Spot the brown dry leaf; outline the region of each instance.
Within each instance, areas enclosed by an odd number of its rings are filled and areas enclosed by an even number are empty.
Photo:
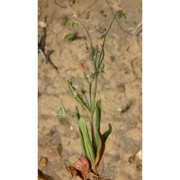
[[[101,160],[105,150],[105,142],[100,131],[100,129],[98,129],[98,131],[100,139],[100,143],[98,144],[98,148],[96,157],[94,165],[95,172],[97,172],[97,168]]]
[[[89,162],[85,156],[81,154],[80,158],[78,158],[78,160],[73,164],[75,165],[71,165],[69,166],[65,165],[65,168],[70,172],[72,177],[76,177],[77,176],[81,178],[83,180],[111,180],[109,179],[105,179],[101,178],[98,174],[96,174],[91,170],[91,166]]]
[[[88,180],[89,178],[88,172],[90,171],[90,164],[89,162],[84,155],[81,154],[81,155],[78,159],[74,164],[72,167],[71,165],[69,166],[66,165],[65,168],[71,173],[72,177],[77,176],[81,178],[83,180]]]
[[[82,153],[79,159],[78,157],[78,159],[74,164],[74,165],[78,170],[88,172],[89,171],[91,167],[90,163]]]
[[[72,177],[74,177],[78,176],[78,177],[82,179],[80,180],[91,180],[90,175],[89,177],[89,172],[81,171],[76,168],[77,167],[71,166],[65,166],[68,171],[70,172]],[[93,178],[92,180],[94,180]]]

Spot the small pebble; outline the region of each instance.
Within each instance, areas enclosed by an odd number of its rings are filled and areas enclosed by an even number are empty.
[[[47,23],[43,21],[39,21],[38,24],[39,27],[42,28],[46,28],[47,27]]]
[[[142,160],[142,150],[140,150],[136,153],[136,157],[140,160]]]
[[[122,112],[122,108],[117,108],[118,113],[119,112]]]
[[[39,166],[44,167],[46,167],[48,162],[48,159],[47,158],[42,156],[39,161]]]
[[[116,60],[115,56],[110,56],[110,60],[113,62]]]
[[[73,126],[70,126],[70,131],[74,130],[73,129]]]

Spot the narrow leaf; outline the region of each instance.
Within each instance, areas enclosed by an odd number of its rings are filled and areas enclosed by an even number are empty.
[[[99,101],[101,100],[97,101],[96,106],[96,118],[94,123],[94,127],[95,139],[95,152],[97,152],[98,145],[100,140],[99,133],[100,132],[98,132],[100,128],[101,114],[101,101]]]
[[[97,168],[101,160],[105,150],[105,142],[101,134],[101,133],[99,128],[98,131],[99,141],[97,142],[99,142],[97,151],[96,156],[96,157],[94,165],[94,171],[97,172]]]
[[[79,122],[78,122],[80,118],[80,114],[77,106],[75,108],[74,114],[73,112],[74,118],[77,124],[79,124]]]
[[[103,138],[105,142],[106,142],[106,141],[108,137],[111,133],[112,131],[112,127],[110,123],[109,124],[109,129],[105,132],[103,134]]]
[[[72,82],[68,81],[67,80],[68,90],[69,92],[72,97],[74,98],[75,92],[75,90],[72,86]]]
[[[81,145],[83,153],[87,158],[88,156],[88,152],[87,154],[85,144],[82,132],[79,126],[79,133]]]
[[[79,120],[79,126],[80,130],[82,133],[83,140],[85,147],[85,151],[87,154],[87,158],[89,158],[89,159],[92,165],[93,163],[94,165],[95,156],[94,158],[94,153],[90,139],[88,129],[84,118],[81,117]]]

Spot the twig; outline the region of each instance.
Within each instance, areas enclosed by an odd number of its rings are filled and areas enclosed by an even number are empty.
[[[124,29],[118,19],[116,17],[116,20],[121,30],[129,35],[133,36],[132,35],[134,34],[132,34],[128,31]],[[115,15],[115,14],[112,7],[111,6],[108,0],[106,0],[106,2],[108,5],[110,9],[113,16]]]
[[[40,55],[42,55],[44,60],[45,60],[46,63],[50,63],[57,72],[58,74],[59,72],[57,66],[55,66],[53,62],[52,62],[50,58],[51,54],[55,51],[51,50],[47,51],[47,54],[45,50],[46,40],[46,28],[44,28],[44,32],[40,40],[40,42],[38,42],[38,52],[42,54]],[[48,17],[45,17],[45,21],[46,23],[46,18]]]
[[[43,49],[39,49],[39,51],[43,57],[46,62],[46,63],[50,63],[57,72],[58,73],[59,73],[58,68],[58,67],[54,65],[54,64],[51,60],[50,58],[51,54],[55,51],[52,50],[48,51],[47,54],[43,51],[41,50]]]
[[[142,22],[140,22],[133,31],[132,33],[134,35],[137,31],[139,29],[138,33],[137,33],[137,37],[140,32],[142,32]],[[139,28],[140,28],[140,29]]]

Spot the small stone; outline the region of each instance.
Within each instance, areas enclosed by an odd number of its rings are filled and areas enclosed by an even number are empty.
[[[110,59],[113,63],[116,59],[115,56],[112,55],[111,57],[110,55]]]
[[[141,162],[142,158],[142,150],[140,150],[136,153],[136,156]]]
[[[44,167],[46,167],[48,162],[48,159],[47,158],[42,156],[39,161],[39,166]]]
[[[47,23],[43,21],[39,21],[38,24],[39,27],[42,28],[46,28],[47,27]]]
[[[70,126],[70,131],[72,131],[74,129],[73,126]]]
[[[119,112],[122,112],[122,108],[118,107],[120,108],[117,108],[118,113]]]

